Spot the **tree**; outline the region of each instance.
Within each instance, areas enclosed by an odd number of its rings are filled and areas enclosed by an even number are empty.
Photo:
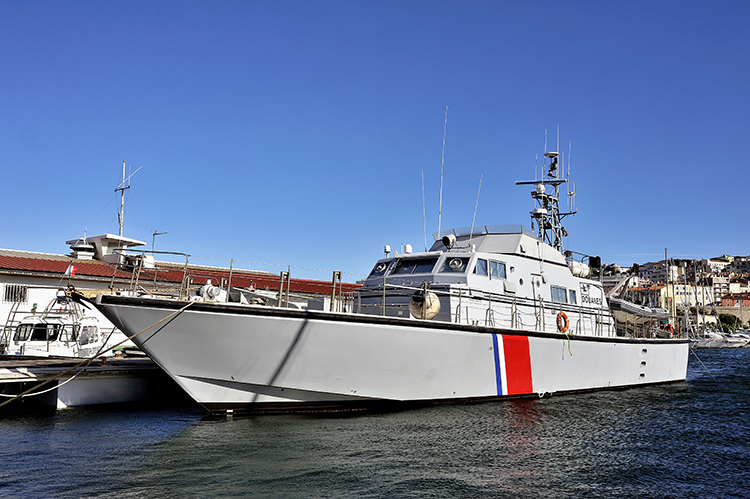
[[[731,314],[719,314],[719,319],[724,329],[729,329],[734,330],[739,322],[739,319],[735,316]]]

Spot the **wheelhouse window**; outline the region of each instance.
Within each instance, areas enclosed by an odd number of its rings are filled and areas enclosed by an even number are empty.
[[[567,303],[567,294],[566,289],[561,287],[555,286],[551,286],[552,296],[552,301],[558,303]]]
[[[62,325],[60,324],[49,324],[48,327],[47,331],[48,337],[47,335],[48,341],[57,341],[60,334],[61,328],[62,330]]]
[[[438,260],[437,256],[432,258],[423,258],[399,259],[394,270],[393,269],[392,274],[413,274],[430,273],[435,266]]]
[[[468,258],[448,257],[445,262],[440,272],[452,272],[456,273],[465,272],[468,264]]]
[[[391,261],[384,261],[382,262],[378,262],[373,269],[369,276],[372,277],[383,276],[387,270],[390,265]]]
[[[577,304],[576,290],[569,290],[569,302],[572,304]]]
[[[61,333],[58,340],[62,342],[67,342],[65,343],[76,341],[77,336],[77,331],[81,329],[81,327],[78,323],[74,325],[66,325],[62,327]],[[97,326],[90,326],[95,328]]]
[[[506,279],[506,271],[505,264],[501,262],[490,261],[490,275],[491,279]]]
[[[488,269],[489,269],[488,265],[488,261],[484,259],[477,259],[477,261],[474,270],[474,274],[485,276],[489,275]]]
[[[81,345],[92,343],[96,342],[97,329],[99,329],[95,326],[84,326],[80,337],[80,341]]]
[[[21,324],[17,326],[15,334],[13,338],[14,341],[28,341],[34,326],[31,324]]]
[[[30,333],[30,338],[27,334],[26,339],[32,341],[46,341],[50,340],[49,335],[55,331],[48,331],[48,325],[44,323],[39,323],[37,324],[31,324],[25,325],[28,329]],[[22,326],[19,326],[19,330],[20,330]]]

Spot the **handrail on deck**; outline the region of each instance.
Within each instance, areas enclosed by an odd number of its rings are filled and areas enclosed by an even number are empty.
[[[186,299],[188,295],[188,269],[189,259],[191,255],[179,252],[146,250],[138,251],[117,248],[112,251],[118,255],[122,255],[124,261],[120,262],[115,265],[115,272],[123,268],[127,268],[127,259],[138,260],[132,264],[131,286],[131,290],[136,290],[139,286],[140,275],[142,271],[150,269],[144,267],[147,254],[153,255],[155,254],[168,255],[172,255],[184,257],[183,274],[179,291],[179,299]],[[154,278],[153,276],[154,287],[156,287],[157,277],[159,268],[156,265],[155,259],[153,263]],[[113,274],[112,281],[110,289],[114,289],[114,280],[115,274]]]

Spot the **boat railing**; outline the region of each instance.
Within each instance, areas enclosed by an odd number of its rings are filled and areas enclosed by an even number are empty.
[[[536,238],[537,235],[524,226],[519,224],[510,224],[506,225],[482,225],[471,227],[467,227],[455,228],[444,230],[438,233],[433,233],[432,235],[435,241],[439,241],[445,236],[452,235],[456,237],[469,236],[469,237],[493,234],[524,234]]]
[[[9,314],[6,318],[2,331],[0,333],[0,354],[6,352],[10,346],[13,334],[18,323],[15,316],[18,314],[21,303],[19,300],[12,303]]]
[[[428,289],[441,299],[443,311],[431,320],[471,325],[552,332],[561,332],[557,325],[559,313],[565,313],[569,323],[567,334],[598,336],[613,336],[615,332],[609,314],[605,314],[603,309],[586,307],[581,304],[567,304],[547,302],[538,297],[523,304],[519,304],[518,298],[513,296],[510,301],[481,292],[481,299],[477,300],[477,292],[462,287],[458,288],[436,286]],[[413,294],[421,290],[423,286],[390,283],[385,286],[367,289],[373,298],[382,292],[380,300],[362,304],[360,295],[356,312],[365,314],[398,317],[410,317],[409,300]]]
[[[117,265],[113,265],[114,271],[110,286],[114,291],[116,276],[120,277],[119,282],[123,282],[123,272],[128,274],[126,292],[186,300],[195,299],[207,285],[218,288],[220,295],[211,297],[211,301],[236,301],[251,304],[282,307],[306,308],[309,300],[315,302],[313,306],[325,311],[350,312],[354,309],[355,293],[347,289],[351,285],[344,285],[341,271],[333,271],[332,281],[304,281],[307,288],[319,288],[309,291],[293,292],[290,271],[282,271],[277,275],[265,272],[250,273],[234,269],[234,260],[230,261],[230,269],[190,264],[192,255],[186,253],[163,251],[114,250],[119,256]],[[255,289],[254,279],[265,283],[265,289]],[[161,258],[175,260],[180,262],[162,261]],[[156,260],[156,255],[160,255],[160,260]],[[327,302],[321,305],[321,299]]]
[[[191,284],[188,269],[190,255],[178,252],[156,251],[139,251],[116,249],[112,251],[118,255],[118,263],[113,265],[114,269],[110,288],[115,289],[115,280],[119,272],[129,273],[129,292],[143,292],[155,295],[173,296],[182,300],[187,299]],[[184,263],[157,262],[155,258],[156,254],[165,256],[180,257],[184,259]]]

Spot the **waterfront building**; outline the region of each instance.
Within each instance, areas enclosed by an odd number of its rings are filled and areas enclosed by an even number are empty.
[[[664,260],[656,262],[649,262],[639,266],[639,278],[656,283],[663,283],[667,282],[667,272],[669,275],[669,280],[674,281],[682,277],[685,268],[672,264],[666,266]]]
[[[721,301],[721,305],[727,307],[741,307],[750,308],[750,293],[744,292],[746,293],[731,293],[723,296]]]
[[[720,303],[723,296],[730,293],[730,278],[727,276],[710,276],[708,280],[713,291],[713,299],[714,303]]]
[[[719,274],[725,270],[728,265],[732,262],[732,258],[726,255],[722,255],[721,257],[716,258],[712,258],[707,260],[707,264],[710,269],[711,273],[715,274]]]

